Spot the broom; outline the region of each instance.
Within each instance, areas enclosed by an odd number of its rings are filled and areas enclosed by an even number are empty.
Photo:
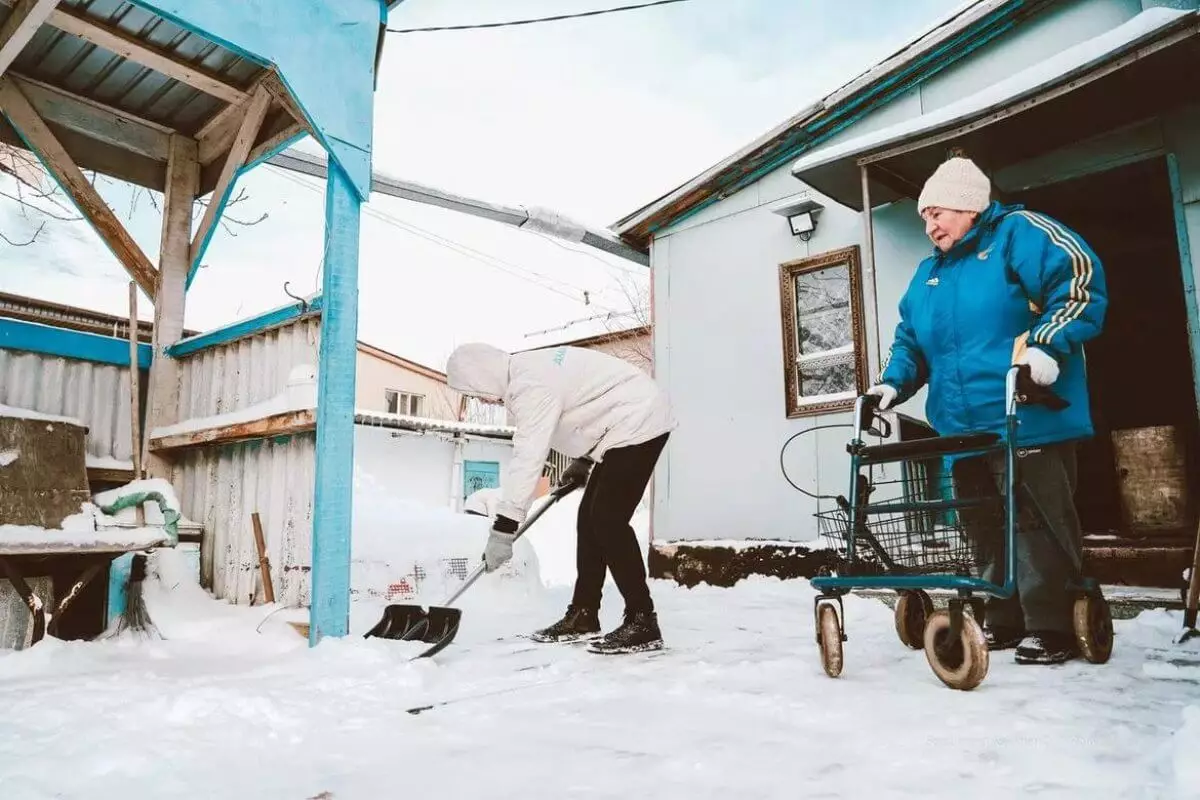
[[[132,561],[130,574],[126,587],[126,597],[125,610],[120,616],[115,630],[112,635],[116,637],[130,630],[141,637],[164,639],[151,618],[143,596],[143,586],[146,575],[147,554],[143,553],[136,553]]]

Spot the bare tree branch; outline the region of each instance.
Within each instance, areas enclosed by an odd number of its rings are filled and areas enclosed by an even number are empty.
[[[20,247],[24,247],[32,245],[43,230],[45,226],[44,221],[33,234],[31,238],[26,242],[21,243],[15,242],[10,239],[1,232],[0,233],[0,239],[2,239],[11,246]]]

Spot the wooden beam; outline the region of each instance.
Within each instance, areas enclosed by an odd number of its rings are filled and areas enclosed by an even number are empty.
[[[252,149],[247,157],[247,163],[253,163],[265,157],[294,138],[308,131],[307,123],[293,122],[266,139]]]
[[[276,71],[272,69],[263,80],[263,85],[277,103],[298,123],[307,128],[308,120]]]
[[[228,444],[253,440],[310,432],[316,429],[316,415],[314,410],[307,409],[276,414],[258,420],[243,422],[195,431],[152,438],[150,442],[150,451],[163,452],[189,448]]]
[[[17,0],[13,10],[0,28],[0,75],[3,75],[31,40],[41,26],[55,9],[60,0]]]
[[[165,164],[94,139],[64,128],[53,123],[46,123],[79,168],[83,170],[92,171],[159,192],[164,189]],[[0,141],[25,150],[31,149],[0,113]]]
[[[171,129],[75,94],[43,82],[10,72],[8,77],[17,84],[38,113],[45,121],[94,139],[164,163],[167,159]]]
[[[138,284],[152,301],[155,297],[157,272],[145,254],[71,158],[67,151],[47,126],[22,92],[9,78],[0,75],[0,108],[87,219]]]
[[[213,231],[238,172],[246,161],[271,103],[271,96],[261,85],[255,92],[243,118],[233,144],[226,158],[222,172],[191,245],[191,264],[197,264]]]
[[[250,99],[271,73],[265,70],[249,89],[246,100],[241,103],[230,103],[207,121],[194,137],[200,142],[199,160],[202,167],[207,166],[229,150],[236,135],[241,120],[245,115]]]
[[[206,70],[186,63],[170,52],[142,41],[120,29],[101,24],[82,15],[60,9],[52,12],[47,21],[52,26],[138,64],[151,69],[205,93],[231,103],[243,103],[249,94]]]
[[[176,423],[179,414],[180,368],[178,360],[167,355],[167,348],[182,339],[186,300],[185,292],[188,273],[190,268],[192,209],[198,192],[199,166],[197,159],[198,147],[195,140],[180,135],[171,139],[170,158],[168,162],[161,235],[158,298],[155,304],[153,336],[154,358],[150,368],[147,416],[147,431]],[[169,478],[170,466],[162,459],[148,452],[144,461],[151,478]]]

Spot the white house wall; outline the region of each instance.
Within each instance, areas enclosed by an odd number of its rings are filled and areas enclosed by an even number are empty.
[[[786,419],[778,273],[780,263],[863,243],[861,216],[813,191],[812,196],[825,205],[814,237],[806,244],[790,234],[785,219],[767,209],[768,204],[808,189],[789,173],[790,161],[761,180],[657,235],[653,244],[656,376],[669,392],[679,423],[656,474],[653,536],[656,541],[761,538],[807,541],[815,540],[817,503],[790,486],[780,472],[780,449],[792,435],[815,426],[850,422],[850,412],[791,420]],[[1143,9],[1137,0],[1088,0],[1067,4],[1003,37],[922,85],[918,103],[913,93],[841,134],[859,136],[871,125],[892,124],[898,116],[947,104],[1004,74],[1120,24]],[[890,346],[898,316],[897,304],[917,265],[931,250],[912,201],[877,208],[874,215],[876,308],[864,307],[866,329],[884,354]],[[789,478],[810,492],[832,495],[847,492],[846,428],[813,432],[789,444],[785,460]],[[1193,249],[1200,247],[1200,115],[1192,111],[1172,119],[1167,132],[1181,163]],[[923,420],[924,390],[899,410]]]
[[[451,507],[458,510],[462,492],[463,486],[461,470],[454,470],[455,447],[450,434],[431,432],[422,433],[367,425],[355,425],[355,468],[368,475],[378,484],[388,487],[394,497],[432,507]],[[502,473],[508,462],[512,444],[506,440],[493,442],[473,437],[464,440],[462,456],[464,461],[498,461]]]

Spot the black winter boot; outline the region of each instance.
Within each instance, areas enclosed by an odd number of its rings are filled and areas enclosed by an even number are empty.
[[[662,649],[663,643],[655,611],[639,611],[631,613],[627,612],[622,625],[600,639],[591,643],[588,647],[589,652],[605,654],[631,653],[658,650]]]
[[[1078,651],[1072,634],[1054,631],[1032,632],[1023,639],[1016,649],[1015,660],[1017,664],[1029,664],[1048,665],[1061,664],[1078,656]]]
[[[1015,647],[1022,642],[1026,635],[1024,630],[998,626],[994,627],[989,626],[984,629],[985,640],[989,651],[1006,650]]]
[[[567,642],[596,637],[601,631],[597,609],[578,608],[571,604],[563,618],[546,628],[534,632],[530,637],[533,641],[545,643],[554,642]]]

